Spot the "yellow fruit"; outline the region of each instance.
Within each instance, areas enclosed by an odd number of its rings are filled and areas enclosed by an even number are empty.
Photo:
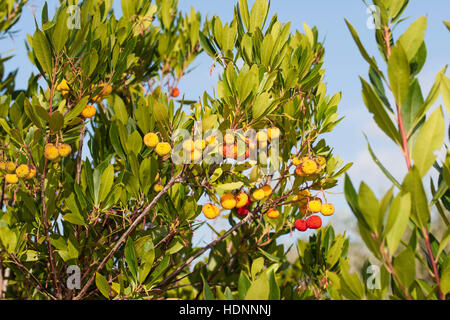
[[[160,142],[156,145],[155,150],[155,152],[160,156],[164,156],[170,153],[171,151],[171,147],[169,143],[165,142]]]
[[[158,171],[155,177],[154,181],[155,183],[158,179],[159,181],[160,176]]]
[[[147,133],[144,137],[143,142],[144,140],[144,143],[147,147],[152,148],[157,147],[155,146],[159,143],[159,139],[157,135],[158,134],[152,133]]]
[[[191,161],[194,162],[199,162],[197,161],[201,160],[202,156],[202,152],[200,150],[194,149],[195,150],[191,152]]]
[[[44,157],[51,161],[57,160],[58,156],[59,158],[59,153],[58,148],[53,145],[54,144],[48,143],[50,144],[45,145],[44,150]]]
[[[96,115],[96,110],[94,106],[92,105],[86,105],[84,109],[81,114],[84,118],[90,118]]]
[[[302,169],[302,165],[300,164],[299,166],[298,164],[295,170],[295,173],[301,177],[305,177],[306,176],[306,172],[305,174]]]
[[[265,185],[261,188],[264,192],[264,197],[268,197],[272,192],[272,189],[270,185]]]
[[[202,208],[202,211],[206,218],[211,219],[213,219],[219,216],[220,211],[218,207],[210,203],[206,203]]]
[[[195,144],[193,140],[185,140],[182,145],[184,151],[189,152],[189,153],[194,151],[195,147]]]
[[[18,178],[25,178],[29,175],[30,171],[28,165],[24,164],[23,164],[19,166],[18,166],[15,172]]]
[[[16,167],[15,163],[10,161],[10,163],[9,161],[6,165],[6,171],[9,173],[14,173],[16,168]]]
[[[263,189],[262,188],[258,188],[260,189],[255,190],[252,195],[253,198],[257,201],[261,200],[262,199],[265,197],[265,193]]]
[[[66,80],[64,79],[57,85],[56,89],[57,91],[62,92],[66,91],[67,93],[71,90],[70,89]]]
[[[272,209],[272,208],[268,210],[267,213],[268,218],[273,219],[275,219],[279,217],[280,213],[278,210],[274,209]]]
[[[310,175],[316,173],[318,167],[317,163],[314,160],[308,159],[303,161],[302,160],[301,169],[306,175]]]
[[[325,216],[329,216],[333,215],[333,214],[335,210],[334,205],[330,203],[326,203],[322,205],[321,209],[321,213]]]
[[[247,205],[249,199],[247,194],[243,192],[241,192],[236,195],[236,208],[241,208]]]
[[[195,141],[195,148],[199,150],[204,150],[206,147],[206,141],[204,140],[199,140]]]
[[[155,184],[154,186],[154,190],[155,192],[159,192],[163,190],[164,188],[164,186],[160,184]]]
[[[301,160],[297,157],[294,157],[292,161],[292,163],[296,166],[300,165],[301,164]]]
[[[69,156],[72,150],[71,146],[67,144],[60,144],[62,145],[58,145],[57,147],[59,155],[59,156],[63,158]]]
[[[104,97],[110,95],[112,92],[112,88],[111,86],[104,83],[103,83],[98,86],[103,88],[103,89],[98,95],[94,96],[92,100],[95,102],[98,102],[102,100],[103,98]]]
[[[36,167],[33,165],[28,165],[29,169],[29,173],[25,179],[30,180],[34,178],[36,174],[37,170],[36,172]]]
[[[321,157],[318,157],[314,160],[320,165],[318,166],[322,166],[326,164],[326,160],[325,158],[320,156]]]
[[[12,184],[16,184],[19,180],[17,175],[15,174],[6,174],[5,178],[7,183]]]
[[[310,200],[308,204],[308,209],[312,212],[316,213],[321,211],[322,204],[320,200]]]
[[[0,170],[6,170],[6,162],[4,161],[0,161]]]
[[[269,139],[278,139],[280,136],[280,129],[276,127],[272,127],[267,129],[267,135]]]
[[[233,194],[230,193],[226,193],[222,195],[221,200],[221,204],[224,209],[226,209],[230,210],[236,207],[236,200]]]

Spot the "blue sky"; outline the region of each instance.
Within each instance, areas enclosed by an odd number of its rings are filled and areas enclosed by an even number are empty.
[[[317,26],[321,40],[324,40],[325,53],[326,82],[330,96],[342,90],[343,95],[338,111],[345,118],[332,133],[325,136],[329,145],[333,146],[336,154],[340,155],[343,160],[355,163],[349,173],[357,187],[362,179],[371,186],[378,196],[382,195],[391,185],[372,161],[367,151],[363,131],[368,135],[373,148],[382,162],[389,168],[400,181],[406,171],[404,162],[396,148],[377,128],[362,101],[359,74],[366,78],[368,66],[360,55],[344,23],[344,18],[348,19],[358,31],[363,42],[371,55],[376,55],[377,61],[381,63],[375,43],[373,30],[369,29],[366,24],[369,17],[362,0],[317,0],[313,1],[299,0],[272,0],[270,14],[277,13],[281,22],[291,21],[291,30],[303,30],[302,26],[305,21],[310,27]],[[419,78],[424,95],[428,93],[437,72],[450,62],[450,34],[442,23],[443,20],[450,20],[450,1],[446,0],[421,1],[411,0],[405,15],[411,17],[395,31],[398,36],[407,25],[422,15],[428,16],[428,27],[425,40],[428,52],[427,62]],[[40,14],[44,1],[30,0],[30,4],[24,9],[24,13],[14,30],[18,31],[13,40],[8,38],[0,40],[0,52],[2,56],[14,54],[14,58],[7,63],[7,68],[11,70],[19,68],[17,83],[18,88],[26,86],[30,72],[38,72],[28,60],[24,43],[26,35],[34,33],[33,9],[40,22]],[[186,97],[195,99],[201,96],[204,90],[211,92],[217,81],[217,74],[210,75],[211,59],[204,53],[195,63],[196,69],[181,81],[179,88]],[[180,9],[187,12],[192,6],[204,15],[218,15],[224,23],[231,20],[236,1],[192,0],[180,0]],[[324,223],[333,223],[338,230],[342,231],[355,222],[342,195],[342,183],[332,191],[337,195],[330,195],[330,199],[337,205],[337,213],[332,217],[327,219]],[[60,1],[48,1],[51,16]],[[114,6],[120,13],[120,1],[116,0]],[[255,1],[249,0],[249,6]]]

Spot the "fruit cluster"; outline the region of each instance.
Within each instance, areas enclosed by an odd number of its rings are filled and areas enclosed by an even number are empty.
[[[145,135],[143,140],[145,145],[149,148],[154,149],[155,152],[161,157],[163,157],[170,153],[172,149],[170,144],[166,142],[160,142],[159,138],[157,134],[150,132],[152,133],[148,133]]]
[[[312,215],[320,212],[323,216],[330,216],[334,213],[335,209],[333,204],[329,203],[322,203],[322,200],[318,197],[312,197],[309,190],[302,190],[293,197],[294,204],[299,207],[301,215],[304,217],[295,221],[294,225],[296,229],[300,231],[304,231],[308,229],[316,229],[321,227],[322,223],[320,216]]]
[[[292,161],[293,163],[296,167],[295,171],[297,175],[301,177],[305,177],[321,173],[324,169],[326,165],[326,160],[325,158],[320,156],[321,157],[309,158],[311,157],[306,157],[299,159],[298,157],[294,157]]]
[[[63,158],[69,156],[72,151],[72,149],[70,145],[64,143],[62,144],[57,144],[55,145],[51,143],[49,143],[45,145],[44,150],[44,157],[49,160],[54,162],[58,162]]]
[[[272,189],[270,185],[265,185],[253,191],[250,196],[246,192],[240,191],[236,194],[230,193],[226,193],[221,196],[220,201],[223,210],[234,210],[239,216],[244,217],[249,213],[250,207],[252,203],[256,202],[268,197],[272,194]],[[219,208],[213,204],[208,203],[203,206],[202,211],[207,219],[213,219],[219,216],[220,212]],[[278,210],[271,208],[266,212],[268,218],[274,219],[278,218],[280,214]]]
[[[30,180],[34,178],[36,174],[36,168],[34,165],[26,164],[22,164],[18,166],[12,161],[7,162],[3,161],[0,161],[0,176],[5,176],[6,182],[10,184],[14,184],[18,183],[19,179]]]

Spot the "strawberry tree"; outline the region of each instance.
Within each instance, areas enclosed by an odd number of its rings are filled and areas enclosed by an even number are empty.
[[[321,135],[332,131],[340,120],[336,110],[342,94],[328,95],[324,80],[323,59],[325,52],[317,30],[304,25],[304,32],[292,31],[290,25],[270,16],[267,0],[257,0],[251,8],[242,0],[236,5],[232,21],[225,23],[216,16],[205,20],[193,9],[187,14],[179,12],[175,0],[140,1],[121,0],[122,15],[119,19],[111,8],[111,1],[87,0],[76,6],[62,3],[51,20],[45,4],[35,32],[27,37],[29,57],[40,73],[31,76],[26,90],[12,91],[12,84],[6,85],[0,101],[2,197],[3,210],[0,214],[1,271],[8,269],[8,284],[2,293],[5,297],[37,299],[157,299],[161,298],[248,299],[293,299],[329,297],[327,272],[340,271],[349,244],[344,236],[335,236],[332,226],[322,227],[322,219],[335,211],[326,194],[350,166],[336,157]],[[193,60],[203,52],[209,55],[212,66],[221,76],[212,93],[206,92],[197,101],[179,90],[180,81],[190,70]],[[306,231],[312,235],[310,241],[299,241],[300,257],[292,264],[286,260],[286,249],[276,241],[283,235]],[[200,246],[194,244],[193,237],[201,226],[209,226],[216,235],[210,243]],[[223,231],[215,230],[210,220],[223,219],[230,225]]]

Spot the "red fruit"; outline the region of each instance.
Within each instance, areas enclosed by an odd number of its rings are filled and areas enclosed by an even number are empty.
[[[307,227],[311,229],[316,229],[320,228],[322,224],[322,220],[321,220],[320,216],[310,216],[306,221]]]
[[[247,207],[241,207],[243,208],[238,208],[237,211],[238,215],[244,217],[249,213],[249,211]]]
[[[173,88],[171,94],[172,97],[176,97],[175,98],[179,96],[180,92],[178,88]]]
[[[245,159],[248,159],[250,155],[250,149],[247,147],[245,150]]]
[[[307,230],[308,228],[306,220],[302,219],[297,219],[299,220],[296,220],[294,225],[297,230],[302,231],[302,232]]]

